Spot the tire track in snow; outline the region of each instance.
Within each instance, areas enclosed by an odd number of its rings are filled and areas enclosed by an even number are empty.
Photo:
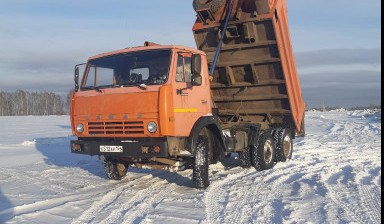
[[[44,212],[48,210],[57,208],[71,202],[78,202],[91,199],[98,195],[105,195],[107,190],[117,185],[108,181],[101,184],[96,185],[92,185],[82,189],[82,190],[77,192],[70,195],[54,198],[43,200],[28,204],[17,206],[8,209],[0,212],[0,216],[7,213],[13,213],[14,217],[32,213],[37,214]],[[126,182],[121,182],[120,184],[126,184]],[[133,180],[143,178],[139,177]]]
[[[224,223],[223,217],[219,214],[224,210],[224,206],[217,202],[224,202],[225,200],[226,194],[226,190],[224,190],[223,186],[235,180],[238,180],[248,174],[249,170],[244,170],[237,173],[228,175],[228,176],[221,180],[215,180],[207,190],[204,195],[204,202],[206,206],[206,216],[207,214],[206,221],[208,223]],[[214,174],[219,176],[219,173]]]
[[[135,222],[134,221],[144,216],[150,210],[154,207],[154,205],[159,203],[167,196],[172,192],[175,187],[175,184],[171,184],[171,186],[165,186],[169,183],[168,182],[164,180],[164,181],[158,183],[166,183],[162,190],[154,194],[152,193],[154,189],[150,189],[150,194],[145,194],[144,198],[142,198],[138,200],[131,206],[127,209],[125,214],[123,218],[123,222],[121,223],[126,223],[130,224]],[[139,204],[137,206],[137,203],[141,203]]]
[[[278,184],[274,183],[281,183],[286,181],[285,177],[289,178],[284,175],[282,176],[280,172],[275,172],[278,170],[274,170],[258,171],[252,170],[252,172],[247,175],[245,175],[238,180],[241,181],[247,177],[248,184],[243,185],[241,190],[242,194],[236,197],[242,199],[238,201],[236,200],[234,205],[231,206],[235,209],[228,215],[229,219],[225,222],[228,223],[234,224],[243,223],[249,223],[253,215],[254,215],[252,211],[254,204],[251,203],[251,207],[246,204],[255,200],[253,199],[258,197],[263,196],[265,203],[259,204],[257,206],[265,207],[269,205],[269,203],[273,203],[276,198],[279,198],[280,193],[278,189]],[[270,219],[277,213],[270,213]],[[269,194],[264,194],[266,189],[268,189]],[[268,181],[265,180],[266,177],[269,177]]]
[[[117,187],[110,191],[101,198],[101,200],[98,200],[93,203],[88,210],[84,211],[78,218],[72,221],[73,224],[79,224],[92,222],[95,218],[100,212],[101,211],[107,208],[109,204],[111,204],[119,198],[123,192],[131,186],[131,181],[129,182],[123,181],[125,182],[118,184],[121,185]],[[150,175],[147,175],[133,180],[133,181],[137,181],[142,179],[146,179],[150,178]]]
[[[241,200],[240,200],[236,203],[233,205],[234,209],[234,211],[232,211],[230,217],[229,215],[229,220],[224,223],[235,224],[242,223],[241,220],[241,219],[245,218],[244,215],[244,211],[249,210],[249,209],[246,205],[247,201],[248,203],[254,194],[258,194],[257,190],[259,186],[259,184],[255,184],[249,188],[245,189],[245,194],[243,190],[242,192],[244,193],[240,195]]]
[[[377,224],[381,223],[381,204],[380,206],[381,196],[378,201],[377,197],[374,197],[366,185],[362,184],[363,185],[359,185],[359,193],[362,197],[363,204],[365,204],[365,208],[368,215],[372,223],[377,223]]]
[[[15,217],[18,216],[26,214],[34,213],[36,214],[50,209],[55,208],[70,202],[87,200],[88,199],[93,198],[95,194],[100,194],[104,192],[103,190],[96,190],[96,192],[78,194],[74,194],[74,195],[57,198],[40,201],[29,204],[14,207],[0,212],[0,216],[8,213],[12,213]]]
[[[39,166],[37,166],[32,169],[25,170],[14,169],[10,168],[0,169],[0,176],[5,172],[7,177],[12,179],[16,182],[20,182],[26,185],[36,186],[48,194],[48,193],[52,192],[54,197],[59,193],[66,192],[76,190],[84,190],[88,188],[93,188],[99,185],[85,185],[88,184],[95,179],[86,175],[90,173],[83,170],[77,171],[78,168],[69,167],[61,168],[54,166],[48,166],[43,169]],[[64,181],[62,177],[67,177],[71,178],[71,181]],[[81,175],[73,175],[74,170]],[[102,185],[106,185],[103,182]]]
[[[329,184],[324,182],[326,189],[328,189],[328,196],[329,194],[331,200],[348,214],[348,216],[343,218],[352,222],[362,223],[366,223],[366,220],[363,220],[354,205],[352,205],[346,202],[344,202],[340,199],[340,192],[351,194],[350,192],[346,192],[346,186],[342,186],[345,188],[341,189],[337,189]],[[349,220],[352,218],[354,220]]]
[[[29,185],[34,185],[38,183],[40,183],[49,182],[53,180],[48,179],[48,176],[44,175],[40,174],[42,173],[44,174],[44,171],[33,170],[23,171],[25,172],[20,172],[20,170],[14,169],[4,169],[4,171],[0,171],[0,172],[4,172],[8,174],[6,175],[11,177],[8,177],[14,179],[17,181],[24,182],[28,184]],[[38,186],[47,191],[52,191],[65,192],[67,189],[63,186],[56,184],[43,184],[45,185],[40,185]]]
[[[150,186],[139,191],[135,191],[130,199],[126,202],[121,203],[118,208],[113,210],[108,217],[101,221],[101,223],[132,223],[139,218],[143,217],[146,213],[152,209],[154,205],[160,203],[164,198],[172,193],[176,188],[177,184],[172,183],[180,178],[179,174],[173,174],[167,172],[166,174],[167,180],[161,174],[160,177],[154,177],[150,175],[152,179],[151,183],[140,183],[143,185],[148,185]],[[171,174],[171,178],[169,178],[169,174]],[[184,181],[179,183],[186,182]]]
[[[129,177],[124,178],[122,182],[117,184],[118,187],[110,191],[105,195],[102,197],[101,201],[96,201],[92,204],[90,208],[85,211],[76,219],[71,222],[74,224],[88,223],[95,219],[100,212],[107,209],[113,202],[117,201],[120,196],[124,193],[128,193],[125,191],[135,185],[137,181],[140,185],[143,180],[148,180],[153,178],[153,174],[160,172],[155,170],[154,172],[143,176],[135,177],[132,179]],[[128,192],[132,192],[135,190],[131,190]],[[114,186],[112,186],[107,189],[110,189]]]
[[[272,209],[267,216],[263,215],[264,220],[258,221],[262,223],[266,220],[276,220],[273,222],[281,222],[282,218],[283,200],[281,200],[282,194],[279,189],[282,186],[288,186],[293,182],[312,177],[312,175],[309,176],[303,173],[300,168],[297,173],[293,171],[298,168],[291,165],[293,164],[287,164],[280,169],[274,169],[263,171],[253,171],[237,180],[238,183],[247,178],[249,183],[241,186],[243,187],[237,192],[242,192],[242,194],[236,196],[236,198],[241,198],[241,200],[236,200],[232,206],[233,210],[230,214],[227,215],[228,219],[225,223],[237,224],[240,223],[249,223],[255,209],[255,206],[259,208],[258,210]],[[262,201],[262,203],[247,205],[247,203],[256,201],[255,197]],[[292,170],[286,171],[289,166]]]
[[[204,201],[206,205],[206,215],[207,213],[206,223],[231,223],[235,224],[244,222],[247,213],[251,208],[246,205],[256,195],[264,195],[259,189],[265,189],[267,184],[273,194],[274,195],[266,195],[266,202],[261,205],[259,203],[258,207],[263,206],[268,208],[269,202],[267,199],[271,198],[275,199],[280,197],[279,187],[283,184],[288,185],[305,177],[309,178],[313,176],[311,175],[308,177],[307,173],[317,172],[322,169],[316,166],[308,166],[305,164],[300,163],[299,166],[289,163],[282,163],[282,167],[278,169],[273,169],[261,172],[256,171],[252,168],[247,170],[239,171],[235,174],[231,174],[222,180],[215,180],[209,188],[204,197]],[[235,202],[235,204],[231,206],[233,210],[227,217],[223,214],[229,202],[225,201],[230,190],[224,186],[231,185],[231,182],[241,183],[246,177],[250,182],[250,186],[246,184],[244,185],[237,185],[242,187],[241,194],[235,196],[241,200]],[[303,167],[307,168],[304,173]],[[229,171],[222,171],[223,174]],[[275,215],[272,214],[271,217]]]

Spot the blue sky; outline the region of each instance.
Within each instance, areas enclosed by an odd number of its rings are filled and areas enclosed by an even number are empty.
[[[76,0],[57,1],[47,0],[0,0],[0,91],[13,91],[17,89],[25,89],[31,91],[52,91],[64,95],[73,87],[73,65],[86,61],[89,56],[108,51],[140,45],[146,40],[164,44],[175,44],[196,47],[191,30],[196,17],[192,7],[192,1],[182,0],[144,0],[138,1],[128,0]],[[342,106],[347,107],[374,104],[381,104],[381,0],[288,0],[291,34],[304,97],[310,107],[317,107],[324,103],[329,106]]]

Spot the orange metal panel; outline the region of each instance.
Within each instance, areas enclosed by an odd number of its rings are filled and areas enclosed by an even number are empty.
[[[109,134],[108,137],[160,137],[160,132],[158,131],[154,134],[149,133],[146,128],[147,124],[152,121],[156,122],[159,127],[159,94],[158,90],[154,92],[133,92],[132,87],[131,88],[111,89],[106,89],[101,93],[94,91],[86,91],[76,93],[76,98],[72,105],[73,109],[74,127],[79,123],[85,125],[89,123],[94,123],[107,122],[111,123],[116,122],[143,122],[144,127],[143,134],[138,133],[132,134],[119,133],[115,134]],[[87,128],[82,135],[76,135],[80,137],[103,137],[103,134],[98,134],[90,135]],[[113,127],[108,127],[112,133],[112,131],[119,131],[112,128]]]
[[[294,120],[297,130],[301,131],[303,119],[304,119],[306,105],[303,99],[295,61],[292,47],[289,29],[287,10],[287,4],[286,0],[282,0],[278,2],[276,9],[278,18],[278,20],[275,16],[273,20],[276,32],[276,37],[279,48],[280,56],[286,82],[286,85],[289,97],[289,100],[291,107],[292,116]]]
[[[176,82],[176,78],[177,54],[173,57],[172,67],[170,71],[170,79],[172,83],[173,107],[174,117],[175,131],[173,136],[180,137],[188,137],[194,125],[199,118],[206,115],[210,114],[212,110],[211,106],[210,95],[210,88],[208,78],[208,69],[205,54],[201,51],[202,57],[202,70],[203,82],[201,86],[193,86],[189,83],[183,82]],[[178,90],[182,90],[183,94],[177,94]],[[185,55],[184,51],[181,55]]]
[[[160,86],[159,105],[159,113],[160,127],[161,135],[166,136],[174,136],[175,134],[175,120],[173,108],[174,108],[173,103],[173,90],[171,85],[166,85],[161,87]]]
[[[84,97],[77,97],[76,101],[74,114],[75,116],[88,115],[95,116],[102,115],[125,114],[155,113],[158,113],[158,92],[149,92],[145,93],[139,93],[119,94],[115,94],[101,93],[97,95]]]
[[[71,121],[72,133],[74,135],[76,135],[76,129],[74,117],[74,110],[75,94],[77,93],[73,93],[72,96],[71,100],[70,115],[71,115],[70,117]]]

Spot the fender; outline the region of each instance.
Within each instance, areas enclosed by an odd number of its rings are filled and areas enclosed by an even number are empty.
[[[192,129],[189,137],[187,143],[187,149],[193,154],[191,155],[195,155],[195,149],[198,137],[202,129],[206,127],[211,131],[217,139],[221,147],[222,152],[225,152],[227,148],[224,139],[222,132],[221,126],[220,126],[218,118],[214,116],[206,116],[198,119],[194,125]]]

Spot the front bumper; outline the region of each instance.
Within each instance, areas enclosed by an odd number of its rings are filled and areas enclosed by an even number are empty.
[[[71,141],[71,152],[73,153],[93,156],[98,155],[119,157],[142,158],[153,158],[151,157],[165,158],[169,157],[168,146],[166,138],[142,138],[144,139],[124,140],[116,140],[112,141],[98,140],[79,140]],[[100,146],[119,146],[123,147],[123,152],[100,152]]]

